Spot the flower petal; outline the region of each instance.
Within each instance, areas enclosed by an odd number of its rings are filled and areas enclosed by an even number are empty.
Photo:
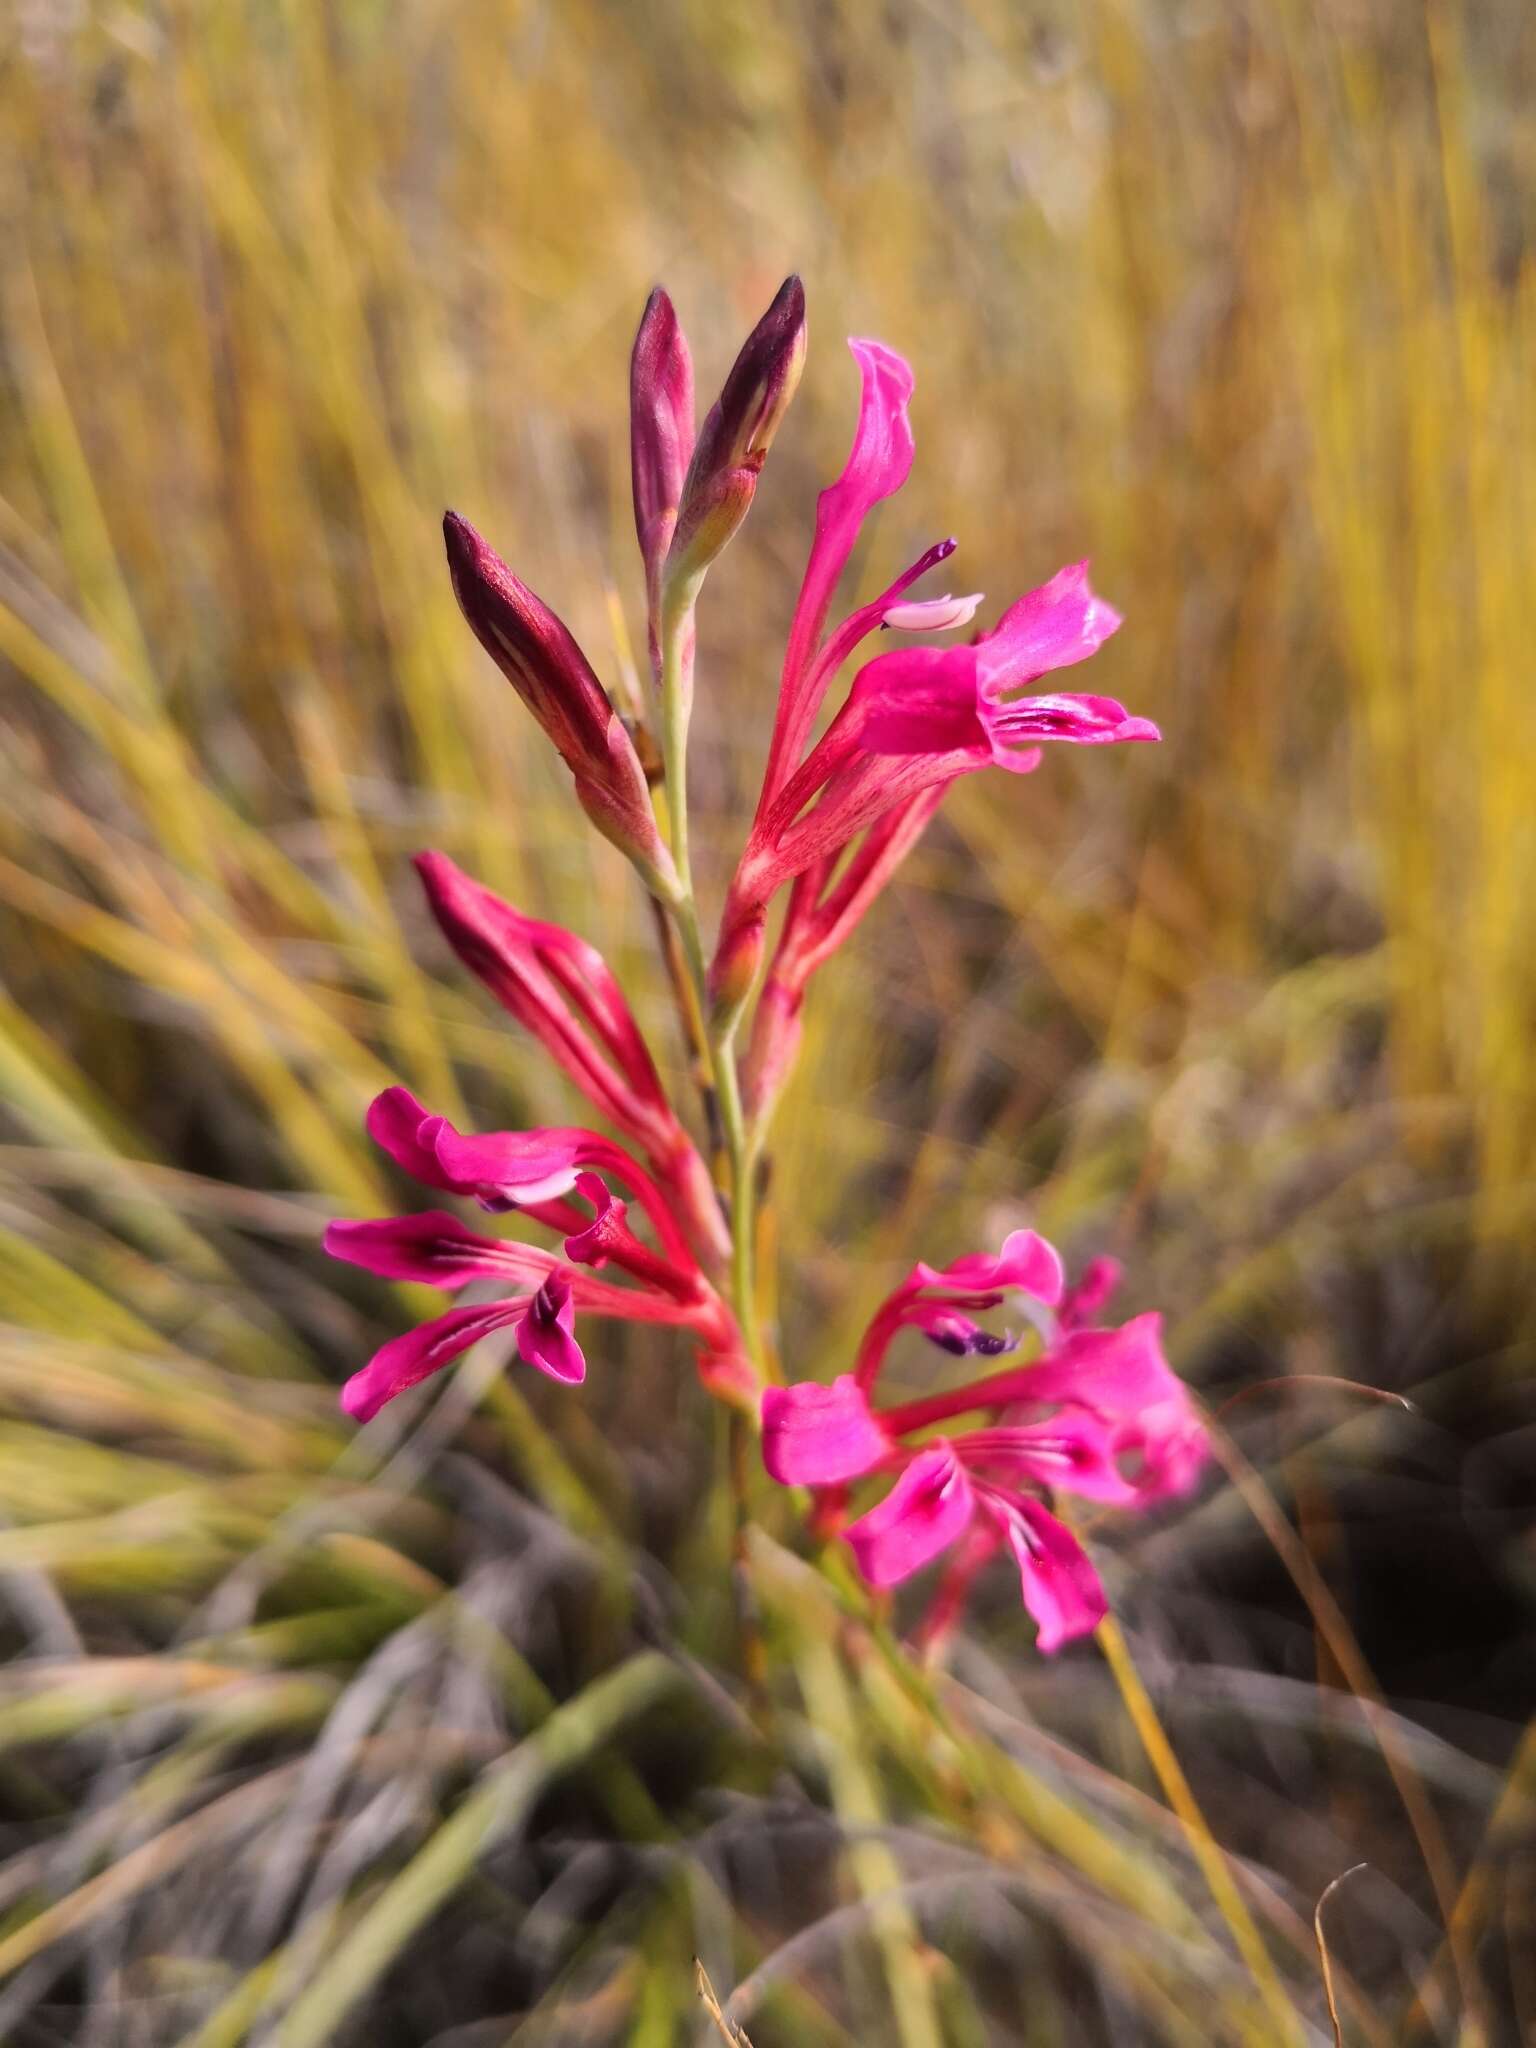
[[[1034,1230],[1020,1230],[1009,1233],[997,1255],[977,1254],[964,1255],[940,1271],[921,1263],[914,1271],[914,1281],[921,1274],[923,1284],[970,1292],[1021,1291],[1051,1307],[1060,1301],[1064,1286],[1064,1268],[1059,1252]]]
[[[480,1278],[498,1278],[538,1286],[554,1265],[553,1254],[533,1246],[487,1237],[473,1231],[448,1212],[430,1210],[416,1214],[359,1221],[337,1220],[327,1227],[323,1246],[329,1255],[387,1278],[453,1288]]]
[[[877,1467],[892,1448],[852,1375],[842,1375],[830,1385],[814,1382],[767,1388],[762,1395],[763,1461],[770,1475],[783,1484],[829,1485],[855,1478]]]
[[[565,1194],[574,1186],[584,1134],[562,1129],[461,1134],[444,1118],[433,1119],[434,1130],[422,1133],[432,1147],[447,1185],[456,1191],[481,1198],[509,1200],[521,1206]]]
[[[1181,1496],[1194,1488],[1210,1455],[1209,1433],[1194,1406],[1181,1386],[1178,1397],[1149,1406],[1119,1430],[1116,1445],[1117,1457],[1135,1460],[1134,1482],[1137,1500],[1143,1504]]]
[[[1089,1261],[1074,1287],[1064,1296],[1058,1311],[1059,1325],[1064,1332],[1085,1326],[1109,1300],[1119,1285],[1123,1272],[1122,1264],[1112,1256],[1100,1255]]]
[[[971,1432],[955,1440],[957,1451],[972,1469],[995,1470],[1014,1479],[1060,1489],[1103,1504],[1125,1506],[1140,1504],[1147,1496],[1143,1485],[1125,1475],[1117,1461],[1123,1447],[1123,1434],[1117,1424],[1083,1410],[1065,1409],[1045,1422],[1022,1425],[1005,1425]]]
[[[858,744],[865,753],[876,755],[935,755],[991,745],[978,708],[976,648],[970,646],[948,647],[928,646],[897,649],[875,657],[858,672],[850,696],[850,705],[856,707]]]
[[[1023,1601],[1038,1627],[1037,1647],[1048,1655],[1070,1641],[1092,1633],[1107,1611],[1107,1601],[1096,1569],[1072,1533],[1037,1502],[1021,1497],[1002,1507],[994,1502],[1020,1570]]]
[[[1065,567],[1044,585],[1022,595],[979,645],[983,683],[1001,682],[1004,687],[1017,686],[1052,671],[1088,659],[1121,626],[1121,616],[1092,592],[1088,580],[1087,560]]]
[[[1151,721],[1130,715],[1118,700],[1104,696],[1068,693],[1000,699],[984,690],[980,693],[978,714],[999,766],[1015,767],[1018,749],[1049,741],[1091,745],[1160,740],[1160,729]]]
[[[853,338],[848,341],[862,379],[859,419],[849,457],[839,478],[819,494],[815,533],[786,648],[777,712],[763,788],[763,803],[770,803],[794,771],[807,742],[830,671],[814,661],[834,592],[871,507],[901,488],[910,471],[915,446],[906,407],[913,391],[913,372],[901,356],[877,341]]]
[[[1161,1315],[1151,1311],[1118,1328],[1071,1331],[1057,1347],[1021,1376],[1019,1400],[1047,1404],[1072,1402],[1114,1419],[1127,1420],[1166,1403],[1188,1402],[1185,1389],[1164,1356],[1161,1341]]]
[[[484,1336],[521,1320],[527,1305],[526,1298],[458,1307],[387,1342],[360,1371],[348,1378],[341,1391],[340,1403],[345,1413],[361,1423],[370,1420],[390,1400],[445,1367]]]
[[[376,1097],[367,1111],[366,1127],[371,1138],[401,1168],[423,1184],[445,1191],[452,1191],[452,1183],[446,1178],[426,1131],[440,1122],[406,1087],[392,1085]]]
[[[566,1256],[575,1262],[601,1269],[613,1251],[630,1238],[626,1222],[628,1205],[611,1191],[598,1174],[584,1172],[576,1175],[575,1190],[595,1208],[593,1218],[584,1230],[568,1235],[563,1243]]]
[[[977,1503],[969,1480],[954,1451],[943,1443],[919,1452],[886,1498],[843,1532],[867,1581],[877,1587],[889,1587],[912,1575],[947,1548],[970,1525]]]
[[[587,1374],[584,1356],[572,1333],[575,1313],[571,1280],[559,1271],[552,1273],[532,1299],[517,1326],[516,1343],[522,1360],[550,1377],[568,1384],[580,1384]]]

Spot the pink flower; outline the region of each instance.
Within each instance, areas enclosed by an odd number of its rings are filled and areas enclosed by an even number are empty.
[[[364,1368],[347,1380],[340,1395],[342,1410],[359,1422],[369,1421],[392,1399],[443,1368],[483,1338],[509,1326],[515,1331],[517,1350],[524,1361],[549,1376],[574,1385],[585,1377],[585,1360],[570,1331],[574,1312],[570,1284],[556,1271],[532,1295],[455,1309],[386,1343]]]
[[[1047,674],[1089,658],[1120,627],[1120,616],[1090,590],[1085,561],[1064,569],[1047,584],[1018,600],[990,634],[965,647],[903,649],[875,659],[860,672],[850,701],[858,708],[857,741],[868,754],[939,756],[961,749],[984,750],[991,762],[1015,772],[1028,772],[1038,764],[1038,744],[1048,741],[1094,744],[1159,739],[1158,729],[1148,720],[1131,717],[1116,699],[1089,695],[1029,695],[1029,686]]]
[[[561,755],[573,775],[577,797],[596,827],[640,867],[660,895],[676,892],[676,874],[656,826],[645,775],[633,743],[582,651],[561,620],[516,576],[467,521],[450,510],[443,522],[453,588],[467,622]]]
[[[698,1256],[713,1270],[723,1270],[729,1256],[729,1237],[706,1165],[671,1106],[651,1056],[619,984],[598,951],[570,931],[526,917],[463,873],[445,854],[426,851],[414,861],[438,925],[461,960],[524,1028],[531,1032],[598,1109],[646,1154]]]
[[[580,1382],[586,1369],[573,1327],[576,1314],[686,1327],[701,1346],[701,1371],[715,1390],[734,1400],[755,1399],[757,1386],[733,1317],[699,1265],[655,1184],[620,1147],[590,1131],[572,1130],[462,1134],[400,1087],[385,1090],[368,1111],[369,1132],[394,1161],[425,1185],[472,1199],[487,1211],[521,1210],[564,1235],[563,1258],[542,1247],[481,1235],[445,1211],[329,1225],[324,1243],[331,1255],[390,1279],[421,1282],[451,1290],[479,1281],[513,1287],[510,1298],[454,1308],[386,1344],[342,1389],[345,1412],[365,1421],[396,1395],[441,1369],[486,1335],[510,1326],[522,1361],[567,1384]],[[627,1205],[591,1167],[598,1165],[631,1189],[658,1238],[656,1249],[638,1239],[627,1220]],[[618,1284],[594,1276],[610,1265],[634,1284]]]
[[[906,482],[914,448],[906,411],[913,380],[906,362],[876,342],[851,342],[864,382],[859,424],[845,472],[819,500],[816,533],[787,647],[769,759],[751,832],[728,893],[709,985],[717,1009],[730,1013],[745,1002],[760,965],[768,906],[780,888],[804,875],[818,876],[820,889],[845,851],[892,815],[925,823],[946,787],[960,776],[994,764],[1022,774],[1038,766],[1043,741],[1090,744],[1157,739],[1157,728],[1108,696],[1030,693],[1041,677],[1086,659],[1116,630],[1121,620],[1088,586],[1086,564],[1078,563],[1015,602],[993,631],[964,646],[901,648],[876,657],[859,672],[850,695],[819,743],[806,752],[818,709],[835,674],[863,638],[881,625],[944,631],[970,617],[973,598],[897,602],[910,582],[954,550],[950,540],[930,550],[877,599],[824,635],[831,597],[869,509]],[[807,972],[779,977],[777,1037],[792,1039]],[[767,1042],[758,1063],[769,1092],[783,1062],[782,1047]],[[884,862],[870,901],[897,863]]]
[[[1051,1342],[1040,1360],[878,1411],[871,1400],[890,1343],[901,1328],[913,1327],[957,1355],[987,1355],[1007,1346],[973,1321],[1012,1290],[1029,1296],[1038,1313],[1063,1300],[1062,1265],[1051,1247],[1031,1232],[1017,1232],[996,1256],[972,1255],[939,1270],[920,1263],[878,1310],[860,1347],[856,1370],[826,1386],[811,1382],[766,1390],[762,1399],[763,1455],[768,1472],[783,1483],[828,1488],[839,1520],[841,1491],[862,1478],[893,1472],[896,1482],[882,1500],[842,1530],[867,1581],[880,1588],[896,1585],[951,1549],[956,1560],[930,1611],[930,1633],[949,1624],[978,1569],[1006,1543],[1020,1571],[1022,1595],[1046,1653],[1094,1628],[1106,1610],[1102,1586],[1080,1543],[1044,1502],[1057,1491],[1105,1505],[1140,1508],[1194,1485],[1207,1453],[1207,1438],[1189,1396],[1162,1356],[1159,1317],[1145,1315],[1117,1330],[1067,1329],[1049,1317]],[[1062,1306],[1106,1290],[1108,1260]],[[980,1417],[978,1426],[925,1434],[964,1416]]]

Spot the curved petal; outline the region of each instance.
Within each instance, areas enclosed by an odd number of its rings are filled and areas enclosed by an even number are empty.
[[[573,1261],[599,1269],[606,1264],[610,1255],[630,1238],[626,1222],[628,1205],[611,1191],[598,1174],[583,1172],[576,1175],[575,1190],[594,1207],[594,1216],[585,1229],[567,1236],[564,1243],[565,1254]]]
[[[448,1365],[482,1337],[520,1321],[527,1306],[526,1298],[458,1307],[386,1343],[360,1371],[348,1378],[340,1392],[340,1404],[345,1413],[361,1423],[370,1420],[392,1399]]]
[[[850,453],[841,475],[818,498],[815,534],[787,643],[778,706],[763,787],[763,805],[771,802],[796,766],[808,740],[822,691],[831,674],[812,664],[834,592],[870,509],[901,488],[909,473],[915,447],[906,408],[915,384],[911,368],[900,355],[877,341],[853,338],[848,342],[862,377],[860,413]]]
[[[366,1115],[366,1128],[371,1138],[401,1168],[423,1184],[444,1191],[453,1191],[452,1183],[445,1176],[434,1149],[424,1135],[425,1126],[435,1126],[438,1121],[406,1087],[396,1085],[386,1089],[373,1100]]]
[[[984,685],[999,681],[1003,687],[1017,686],[1052,671],[1088,659],[1122,624],[1121,616],[1090,589],[1087,560],[1063,568],[1045,584],[1022,595],[979,644],[980,675]]]
[[[768,1387],[762,1395],[763,1463],[772,1477],[784,1484],[828,1485],[850,1480],[877,1468],[891,1448],[854,1377],[843,1374],[830,1385],[813,1382]]]
[[[1007,1425],[975,1431],[956,1439],[956,1449],[973,1469],[984,1468],[1015,1480],[1060,1489],[1102,1504],[1124,1506],[1138,1505],[1147,1498],[1144,1486],[1124,1473],[1117,1461],[1124,1446],[1123,1435],[1116,1425],[1087,1411],[1066,1409],[1047,1421],[1019,1426]]]
[[[998,765],[1016,769],[1019,749],[1046,742],[1097,745],[1160,740],[1160,730],[1152,721],[1130,715],[1119,701],[1108,697],[1068,693],[1001,700],[982,692],[977,712]]]
[[[448,1212],[431,1210],[412,1215],[355,1221],[337,1220],[327,1227],[323,1246],[329,1255],[386,1278],[451,1288],[482,1278],[510,1279],[537,1287],[553,1268],[554,1256],[538,1247],[487,1237],[473,1231]]]
[[[1090,1261],[1060,1304],[1057,1320],[1064,1333],[1083,1326],[1109,1301],[1119,1284],[1124,1271],[1121,1262],[1111,1256],[1100,1255]]]
[[[887,1497],[843,1532],[865,1579],[876,1587],[890,1587],[916,1572],[953,1543],[970,1524],[977,1504],[970,1482],[954,1451],[945,1443],[918,1452]]]
[[[1133,1481],[1138,1501],[1144,1504],[1185,1495],[1196,1485],[1210,1455],[1209,1433],[1194,1406],[1181,1386],[1178,1397],[1149,1406],[1119,1430],[1116,1443],[1117,1456],[1133,1463]]]
[[[1050,1243],[1033,1230],[1018,1230],[1008,1234],[997,1256],[969,1253],[940,1271],[921,1263],[911,1276],[925,1286],[940,1286],[967,1292],[1021,1291],[1053,1308],[1061,1299],[1065,1282],[1064,1268],[1060,1255]]]
[[[1151,1311],[1116,1329],[1077,1330],[1069,1333],[1055,1349],[1019,1375],[1021,1390],[1016,1399],[1044,1404],[1071,1402],[1116,1419],[1129,1419],[1167,1403],[1188,1402],[1184,1387],[1166,1360],[1161,1344],[1161,1314]]]
[[[584,1133],[561,1129],[461,1134],[445,1118],[434,1118],[422,1131],[423,1140],[431,1146],[448,1185],[456,1191],[525,1205],[565,1194],[574,1186]]]
[[[575,1309],[570,1279],[558,1270],[550,1275],[530,1302],[516,1328],[517,1349],[524,1362],[552,1378],[568,1384],[580,1384],[586,1376],[585,1358],[573,1334]]]
[[[988,1502],[998,1512],[1020,1571],[1023,1602],[1038,1627],[1037,1647],[1045,1654],[1052,1654],[1065,1643],[1092,1633],[1107,1611],[1107,1601],[1096,1569],[1072,1533],[1040,1504],[1024,1497],[1006,1503]]]

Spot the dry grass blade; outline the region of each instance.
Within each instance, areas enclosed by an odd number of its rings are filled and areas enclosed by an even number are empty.
[[[1330,1956],[1323,1923],[1324,1908],[1340,1886],[1359,1871],[1369,1867],[1368,1863],[1362,1862],[1350,1867],[1333,1879],[1318,1898],[1313,1917],[1314,1930],[1328,2011],[1336,2048],[1344,2048],[1342,2025],[1339,2015]]]
[[[720,2004],[702,1961],[695,1957],[694,1964],[696,1991],[699,1999],[720,2037],[728,2044],[728,2048],[751,2048],[751,2043],[745,2031],[727,2016]]]

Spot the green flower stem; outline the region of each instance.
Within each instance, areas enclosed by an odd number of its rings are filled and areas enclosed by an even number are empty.
[[[663,594],[660,624],[663,759],[672,853],[678,879],[677,894],[669,903],[699,1015],[710,1017],[707,970],[690,865],[686,757],[691,692],[694,607],[701,575]],[[756,1310],[754,1260],[756,1150],[745,1125],[735,1050],[739,1011],[706,1027],[714,1095],[730,1176],[732,1256],[730,1297],[750,1360],[762,1371],[762,1349]]]

